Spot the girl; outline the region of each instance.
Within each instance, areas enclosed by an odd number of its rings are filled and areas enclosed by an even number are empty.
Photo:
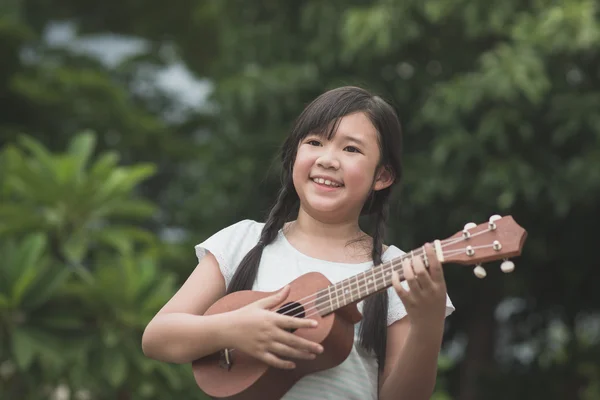
[[[219,315],[203,316],[208,307],[225,294],[244,289],[275,291],[306,272],[318,271],[335,283],[404,253],[396,247],[383,245],[388,203],[392,188],[401,180],[401,127],[394,109],[380,98],[356,87],[342,87],[325,93],[309,104],[299,117],[282,150],[283,185],[265,223],[244,220],[222,230],[195,247],[199,263],[182,287],[146,327],[142,342],[143,350],[148,357],[175,363],[187,363],[225,348],[237,348],[277,368],[294,368],[294,359],[310,359],[323,350],[320,345],[289,333],[288,328],[310,328],[315,321],[278,314],[267,310],[285,300],[289,287],[239,310]],[[364,318],[356,326],[354,346],[348,358],[337,367],[304,377],[285,394],[284,399],[428,399],[433,392],[445,318],[455,309],[448,297],[441,267],[430,245],[426,247],[430,268],[426,270],[420,257],[408,258],[403,267],[406,280],[401,284],[396,274],[390,288],[357,304]],[[372,216],[374,227],[371,237],[360,229],[359,216]]]

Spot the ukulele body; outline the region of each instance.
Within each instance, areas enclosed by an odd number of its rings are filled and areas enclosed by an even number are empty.
[[[292,359],[297,367],[292,370],[274,368],[238,350],[234,350],[229,355],[232,364],[228,367],[223,364],[223,354],[217,353],[206,356],[193,362],[192,367],[196,383],[209,396],[220,399],[243,400],[259,399],[264,400],[279,399],[300,379],[309,374],[337,366],[347,358],[354,343],[354,326],[362,317],[354,303],[350,304],[324,316],[320,315],[315,308],[317,305],[315,293],[330,286],[331,282],[322,274],[313,272],[302,275],[290,283],[290,291],[288,297],[274,309],[283,311],[292,309],[290,316],[302,312],[301,316],[317,320],[319,324],[316,328],[304,328],[296,330],[293,334],[321,344],[325,350],[313,360]],[[232,293],[220,299],[209,308],[204,315],[212,315],[236,310],[262,298],[270,296],[275,293],[247,290]]]

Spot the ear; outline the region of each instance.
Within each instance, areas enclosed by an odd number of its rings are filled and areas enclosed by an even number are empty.
[[[390,186],[394,183],[395,178],[394,174],[388,166],[379,167],[374,184],[373,190],[378,191],[386,188]]]

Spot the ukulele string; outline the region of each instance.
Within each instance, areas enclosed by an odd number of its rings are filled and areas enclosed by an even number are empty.
[[[313,307],[309,308],[305,311],[311,311],[316,310],[316,312],[310,313],[301,318],[309,318],[315,315],[321,314],[317,306]],[[463,253],[463,250],[457,250],[459,249],[450,251],[444,253],[445,256],[451,256],[457,254]],[[393,266],[391,267],[403,277],[403,269],[401,263],[397,269]],[[472,247],[472,249],[479,249],[493,247],[493,245],[483,245],[479,246]],[[296,313],[298,314],[292,315],[292,317],[298,317],[303,313]],[[386,276],[383,276],[383,280],[385,283]],[[391,281],[391,275],[390,278]],[[376,280],[379,281],[379,279]],[[345,301],[345,295],[344,298]],[[360,289],[359,292],[360,294]]]
[[[293,312],[303,307],[301,303],[295,307],[285,311],[282,315],[297,317],[308,311],[311,311],[318,308],[316,305],[303,311],[300,311],[293,315],[289,315]],[[321,294],[325,294],[324,292],[331,294],[329,286],[303,298],[294,301],[294,303],[298,303],[307,301],[312,297],[318,298]],[[424,254],[423,247],[416,251],[412,251],[401,256],[401,260],[398,262],[401,268],[402,262],[403,261],[408,258]],[[372,274],[375,281],[374,284],[379,284],[381,278],[383,283],[385,282],[387,270],[382,269],[373,274]],[[453,239],[448,239],[441,241],[442,247],[443,248],[465,240],[464,236]],[[457,249],[444,252],[444,255],[452,255],[459,254],[465,250],[463,249]],[[471,238],[491,231],[491,228],[486,229],[471,235]],[[364,288],[370,285],[366,283],[357,284],[358,293]],[[490,247],[492,245],[483,245],[472,248],[474,249],[486,247]],[[390,262],[392,269],[396,271],[394,262]],[[338,297],[340,289],[336,289],[334,292]],[[340,290],[344,290],[343,286]],[[310,316],[317,314],[313,313]],[[308,319],[308,316],[303,317]]]
[[[463,237],[459,237],[455,239],[446,239],[441,241],[441,248],[443,248],[466,239]],[[302,302],[312,297],[318,297],[321,292],[325,291],[329,292],[329,288],[322,289],[315,293],[304,297],[295,302]],[[407,253],[400,257],[402,261],[410,256],[414,256],[415,254],[418,256],[424,253],[421,249]],[[319,314],[318,307],[314,306],[304,311],[304,312],[308,311],[317,310],[316,312],[310,313],[303,318],[307,318]],[[462,253],[464,250],[457,249],[444,252],[444,255],[451,255],[455,253],[458,254]],[[303,307],[299,305],[281,314],[284,315],[289,315],[289,313]],[[488,228],[470,236],[471,238],[490,231],[492,230]],[[402,262],[400,262],[396,271],[401,275],[403,271],[402,266]],[[375,280],[378,284],[380,277],[385,281],[385,274],[376,277]],[[290,316],[295,317],[301,316],[303,312],[302,311]],[[479,246],[475,247],[473,249],[492,246],[488,245],[486,246]],[[235,351],[235,348],[230,348],[229,352]],[[394,269],[394,263],[391,261],[392,269]],[[379,270],[376,275],[380,274]],[[275,312],[277,310],[270,310]]]
[[[308,314],[301,318],[309,318],[315,315],[321,314],[317,306],[313,306],[305,311],[311,311],[316,310],[316,311]],[[453,250],[444,253],[445,256],[451,256],[465,252],[462,250]],[[403,271],[402,264],[400,264],[398,269],[393,266],[392,267],[393,270],[399,273],[400,276],[403,277]],[[493,245],[482,245],[480,246],[472,247],[473,250],[478,249],[493,247]],[[292,315],[292,317],[297,317],[302,315],[302,312]],[[383,280],[385,283],[386,276],[383,276]],[[379,282],[379,279],[376,280]],[[391,282],[391,275],[390,280]],[[360,288],[359,293],[360,295]],[[344,298],[345,301],[345,295]]]
[[[460,249],[456,249],[454,250],[450,250],[444,253],[444,255],[451,256],[463,253],[465,251]],[[488,245],[472,246],[471,249],[474,250],[480,249],[493,247],[493,243]]]
[[[336,285],[331,285],[314,293],[295,301],[299,303],[307,301],[312,297],[318,297],[323,294],[327,294],[331,295],[330,287]],[[380,270],[373,274],[372,274],[375,284],[379,284],[381,279],[385,280],[385,272],[388,270]],[[400,258],[399,265],[406,259],[415,255],[419,256],[423,254],[422,247],[419,250],[404,254]],[[451,239],[447,239],[440,242],[443,243],[442,248],[446,247],[464,240],[464,238]],[[303,307],[301,303],[299,305],[284,312],[280,315],[288,315],[294,311]],[[338,296],[340,295],[339,291],[344,289],[343,288],[337,289],[333,292]],[[367,284],[360,284],[359,290],[369,285]],[[303,313],[301,312],[289,316],[293,317],[297,317]],[[315,306],[304,311],[304,312],[313,310],[318,307]],[[394,262],[390,262],[392,265],[392,270],[394,267]],[[485,231],[483,231],[476,234],[485,233]],[[384,265],[381,264],[377,266]]]

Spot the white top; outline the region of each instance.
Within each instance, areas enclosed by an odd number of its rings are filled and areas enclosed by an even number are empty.
[[[297,382],[282,399],[289,400],[303,400],[319,398],[325,400],[355,400],[377,399],[378,365],[374,352],[367,352],[360,345],[359,332],[361,321],[355,327],[355,339],[353,348],[345,361],[333,368],[306,376]],[[372,262],[354,264],[340,263],[321,260],[305,255],[292,246],[280,229],[276,240],[264,248],[255,284],[252,289],[260,291],[276,291],[303,274],[316,271],[321,273],[334,283],[355,275],[372,267]],[[259,239],[264,223],[248,220],[244,220],[223,229],[195,247],[196,254],[199,261],[203,258],[207,250],[211,252],[218,262],[222,274],[228,287],[237,267],[247,252],[255,246]],[[390,287],[388,291],[389,300],[387,322],[388,326],[407,315],[406,311],[394,288]],[[383,262],[400,256],[405,253],[394,246],[389,246],[382,257]],[[446,316],[450,315],[455,309],[447,295]],[[363,302],[358,302],[357,307],[362,312]],[[403,285],[408,290],[407,284],[404,280]]]

